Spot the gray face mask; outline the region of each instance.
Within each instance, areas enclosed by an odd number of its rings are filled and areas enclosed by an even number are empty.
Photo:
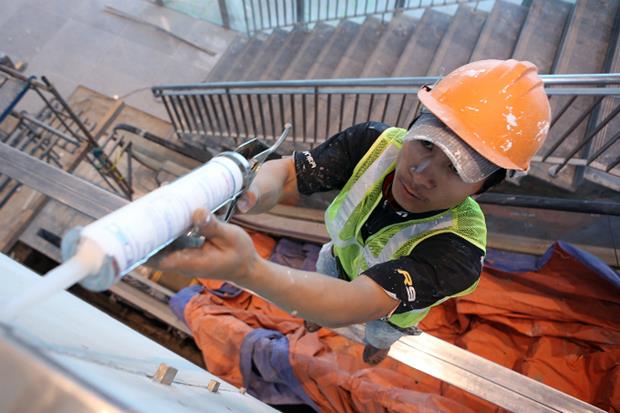
[[[453,164],[462,180],[467,183],[474,183],[482,181],[492,174],[500,168],[483,157],[468,145],[431,113],[427,112],[423,112],[406,134],[405,140],[421,140],[431,142],[443,151]],[[417,170],[419,172],[420,165]]]

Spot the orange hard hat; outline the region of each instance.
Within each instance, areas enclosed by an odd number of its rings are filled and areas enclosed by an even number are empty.
[[[501,168],[524,171],[528,169],[530,160],[541,146],[548,133],[551,115],[549,102],[542,81],[538,75],[536,66],[532,62],[512,60],[483,60],[466,64],[447,75],[432,88],[424,87],[418,93],[418,97],[422,104],[478,153]]]

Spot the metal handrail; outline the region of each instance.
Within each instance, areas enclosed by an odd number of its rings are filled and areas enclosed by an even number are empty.
[[[243,81],[179,84],[168,84],[153,86],[152,90],[156,97],[174,90],[194,90],[234,88],[266,88],[277,87],[281,88],[294,87],[342,87],[349,86],[353,87],[380,86],[388,87],[393,86],[420,86],[433,84],[442,78],[435,76],[428,77],[399,77],[318,79],[288,80]],[[602,74],[575,74],[539,75],[546,87],[554,85],[594,85],[599,86],[614,85],[620,85],[620,73],[606,73]]]
[[[241,4],[237,1],[230,1],[230,6],[223,1],[219,2],[223,22],[229,21],[229,28],[244,27],[246,33],[250,36],[254,34],[280,28],[290,28],[294,26],[306,26],[317,23],[372,16],[379,18],[384,21],[396,13],[434,7],[456,5],[463,3],[473,4],[476,9],[481,0],[385,0],[382,4],[375,0],[241,0]],[[241,24],[230,24],[230,17],[240,6],[244,15],[238,17],[243,20]]]
[[[192,144],[207,145],[216,141],[225,147],[235,146],[248,137],[257,136],[269,141],[277,135],[277,125],[292,121],[294,127],[287,150],[302,150],[317,145],[333,133],[350,125],[370,120],[376,120],[406,128],[419,111],[420,106],[416,94],[420,87],[434,84],[440,77],[403,77],[399,78],[318,79],[306,80],[226,82],[154,86],[151,91],[163,101],[178,137]],[[620,162],[616,143],[620,139],[614,129],[620,120],[620,104],[608,100],[620,96],[620,73],[603,74],[540,75],[555,109],[548,142],[534,158],[534,162],[555,165],[549,172],[554,177],[568,166],[586,166],[620,176],[620,172],[612,171]],[[598,120],[576,144],[566,146],[574,131],[590,118]],[[594,143],[598,138],[603,144],[592,148],[593,155],[588,157],[579,156]],[[603,102],[612,103],[615,107],[598,116]],[[570,119],[568,128],[557,120]]]

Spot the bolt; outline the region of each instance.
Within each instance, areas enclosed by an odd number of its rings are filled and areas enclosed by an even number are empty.
[[[153,380],[162,384],[166,385],[170,385],[173,381],[178,371],[176,368],[167,365],[163,363],[161,363],[158,368],[153,377]]]
[[[210,392],[214,393],[218,392],[219,386],[220,386],[220,382],[216,381],[218,380],[210,380],[207,387]]]

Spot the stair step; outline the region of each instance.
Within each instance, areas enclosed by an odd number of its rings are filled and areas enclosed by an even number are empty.
[[[612,189],[616,191],[620,191],[620,166],[616,166],[608,173],[591,167],[586,169],[585,178],[588,180]],[[607,124],[604,128],[600,130],[592,142],[589,149],[588,158],[594,156],[598,150],[604,147],[616,134],[620,132],[620,114],[616,114]],[[617,140],[599,156],[595,159],[595,163],[600,164],[606,168],[616,162],[620,157],[620,144]],[[615,109],[619,107],[620,103],[620,96],[609,96],[604,98],[599,112],[596,117],[596,125],[602,123],[611,113]],[[614,44],[610,42],[609,49],[614,51],[607,73],[620,73],[620,36],[618,36]]]
[[[518,60],[528,60],[535,64],[538,68],[539,73],[547,74],[551,72],[559,46],[564,28],[574,6],[562,0],[534,0],[530,8],[512,57]]]
[[[335,70],[343,56],[343,51],[347,50],[361,29],[361,25],[349,20],[344,20],[337,26],[336,30],[317,58],[315,62],[308,71],[307,78],[312,79],[323,79],[332,78]]]
[[[298,80],[306,78],[312,66],[317,60],[325,46],[330,41],[336,30],[333,26],[322,23],[318,23],[307,38],[305,42],[301,47],[299,52],[288,68],[282,76],[282,80]]]
[[[273,57],[269,66],[261,77],[261,80],[280,80],[289,66],[295,58],[310,33],[300,26],[297,26],[289,33],[288,37],[278,53]]]
[[[427,8],[419,22],[413,35],[410,39],[399,60],[392,74],[393,77],[425,76],[431,65],[436,52],[440,45],[441,41],[449,27],[452,19],[450,15],[435,10],[431,8]]]
[[[229,67],[229,71],[225,78],[226,81],[238,81],[243,80],[254,61],[257,57],[260,50],[264,47],[265,41],[260,38],[255,36],[250,39],[244,49],[231,67]]]
[[[511,57],[519,36],[522,27],[527,16],[528,8],[523,6],[501,0],[495,1],[495,3],[485,23],[476,46],[470,60],[474,61],[488,59],[507,59]]]
[[[337,69],[345,58],[345,54],[355,45],[363,30],[368,27],[365,22],[363,26],[347,20],[339,24],[329,42],[318,56],[317,60],[310,69],[306,78],[313,79],[323,79],[337,77]],[[327,96],[321,96],[317,99],[319,104],[315,105],[314,96],[305,96],[305,103],[302,104],[301,99],[295,103],[295,115],[297,122],[295,133],[296,134],[304,135],[307,141],[314,141],[315,137],[315,122],[319,124],[322,119],[326,119],[325,113],[327,108]],[[316,128],[316,138],[319,142],[325,139],[325,133],[323,128]],[[302,118],[302,108],[305,106],[307,116]],[[302,146],[298,145],[296,149],[304,149]],[[315,106],[317,111],[317,116],[315,116]],[[311,147],[309,143],[306,148]]]
[[[359,77],[367,65],[368,61],[378,44],[386,27],[379,19],[372,17],[368,17],[362,25],[361,29],[353,41],[344,51],[344,55],[337,67],[334,73],[334,78],[352,78]]]
[[[467,5],[461,4],[458,8],[435,56],[427,76],[442,76],[469,62],[474,49],[487,16],[486,12],[474,10]]]
[[[613,37],[614,22],[620,7],[620,0],[578,0],[572,16],[569,28],[562,46],[554,73],[566,74],[587,73],[601,73],[606,71],[605,63],[608,52],[608,43]],[[592,104],[596,98],[588,96],[580,96],[562,116],[551,129],[549,136],[539,154],[546,154],[561,137]],[[548,174],[548,165],[538,164],[531,167],[531,174],[567,190],[575,190],[583,178],[583,169],[572,166],[566,166],[556,178],[550,178]],[[581,143],[588,129],[589,116],[574,129],[566,140],[553,152],[553,156],[566,156]],[[557,114],[571,97],[556,96],[551,98],[552,113]],[[577,156],[585,156],[585,151],[581,151]]]
[[[254,80],[259,80],[271,62],[278,51],[282,48],[288,37],[289,32],[279,29],[275,29],[265,42],[264,46],[251,66],[243,80],[251,81]]]
[[[416,29],[417,19],[401,14],[392,19],[375,48],[375,50],[367,60],[367,64],[359,77],[390,77],[398,63],[399,59]],[[349,127],[356,123],[365,121],[368,116],[371,100],[373,108],[383,106],[385,102],[385,96],[377,96],[359,95],[358,99],[357,119],[353,119],[354,113],[353,106],[355,99],[352,95],[346,98],[345,109],[340,116],[340,111],[330,111],[330,127],[327,135],[334,134],[344,127]]]
[[[231,43],[224,54],[220,58],[217,63],[207,76],[205,82],[219,82],[224,80],[237,59],[241,54],[247,45],[249,39],[244,36],[237,36]]]
[[[435,54],[441,42],[451,23],[452,16],[431,8],[427,8],[416,26],[416,30],[404,50],[393,72],[391,77],[404,77],[425,76],[430,68]],[[374,106],[372,118],[376,120],[380,120],[391,125],[402,127],[407,127],[413,117],[417,98],[413,96],[408,96],[392,95],[385,109],[385,98],[378,100]],[[385,117],[382,116],[385,111]]]
[[[366,68],[371,57],[377,48],[386,30],[386,25],[376,18],[372,17],[367,17],[361,27],[355,38],[345,50],[344,48],[344,54],[333,74],[333,78],[353,78],[360,77],[362,73]],[[309,130],[309,135],[315,138],[320,142],[328,138],[333,131],[341,128],[340,122],[332,122],[332,119],[340,117],[339,112],[336,116],[332,112],[332,105],[329,99],[336,99],[336,103],[340,103],[340,97],[328,97],[323,95],[318,98],[317,119],[317,131],[315,134],[314,125],[314,114]],[[344,107],[352,105],[353,99],[355,98],[351,97],[346,99],[349,104]],[[342,127],[351,126],[342,122]],[[314,103],[312,107],[314,110]]]
[[[361,74],[361,77],[390,77],[402,54],[412,36],[415,31],[417,20],[402,14],[393,18],[367,61],[364,69]]]

